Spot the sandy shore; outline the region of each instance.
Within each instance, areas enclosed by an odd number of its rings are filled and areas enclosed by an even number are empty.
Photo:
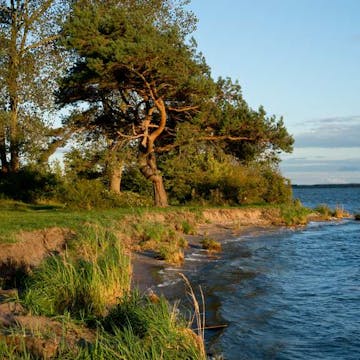
[[[156,259],[153,252],[139,252],[133,253],[132,258],[133,272],[132,283],[133,287],[139,289],[140,292],[146,292],[153,291],[157,292],[157,287],[163,280],[160,271],[169,266],[165,261]],[[218,223],[214,224],[202,224],[198,226],[197,233],[196,235],[184,235],[190,246],[185,251],[185,255],[191,254],[194,250],[202,248],[201,241],[205,236],[215,240],[221,243],[222,241],[233,238],[238,238],[249,234],[250,233],[255,233],[260,230],[269,229],[274,229],[274,225],[261,226],[256,222],[252,225],[244,225],[234,229],[229,223],[225,224]],[[186,259],[183,265],[178,267],[180,273],[186,264]]]

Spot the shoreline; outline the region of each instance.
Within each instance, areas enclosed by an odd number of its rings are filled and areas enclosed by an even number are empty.
[[[235,230],[231,227],[227,225],[217,224],[201,224],[198,228],[197,233],[193,235],[185,235],[184,237],[188,242],[188,247],[185,251],[185,259],[183,264],[179,265],[173,265],[168,263],[163,260],[156,259],[154,253],[150,251],[134,252],[131,259],[133,269],[132,278],[132,288],[140,291],[140,293],[164,293],[164,287],[171,287],[170,284],[163,287],[158,287],[163,283],[162,272],[168,268],[178,268],[179,272],[188,271],[186,268],[189,262],[188,257],[195,253],[196,249],[204,252],[204,256],[203,261],[210,261],[222,256],[223,251],[213,254],[208,252],[202,248],[201,241],[204,237],[208,237],[222,244],[226,240],[239,238],[251,235],[253,236],[260,231],[270,231],[275,229],[288,228],[284,226],[267,225],[267,226],[257,224],[245,225]]]
[[[86,255],[86,251],[106,251],[105,243],[121,246],[128,265],[130,255],[131,266],[125,265],[123,274],[128,274],[130,282],[126,284],[126,291],[136,294],[155,303],[159,301],[159,296],[164,296],[166,301],[178,307],[180,298],[183,306],[189,289],[181,279],[180,273],[189,274],[189,278],[199,275],[204,276],[203,270],[216,265],[217,260],[222,261],[222,257],[226,257],[226,253],[213,253],[203,249],[201,240],[205,238],[223,243],[234,238],[241,242],[243,237],[255,236],[266,231],[277,231],[283,229],[299,228],[310,219],[314,221],[314,215],[302,208],[290,208],[291,212],[286,212],[281,206],[273,207],[190,209],[170,209],[166,211],[160,210],[135,214],[127,214],[117,223],[108,223],[86,222],[87,231],[77,233],[69,227],[51,227],[40,230],[17,232],[16,242],[0,244],[0,271],[1,275],[0,292],[0,328],[3,332],[0,339],[11,344],[12,338],[7,336],[7,329],[16,328],[17,324],[23,321],[30,334],[25,340],[27,346],[31,347],[36,336],[32,333],[34,326],[45,331],[48,326],[54,327],[56,335],[53,343],[47,341],[46,337],[40,339],[37,344],[42,353],[46,351],[57,351],[59,339],[63,337],[60,333],[61,324],[49,316],[35,316],[20,305],[18,294],[21,289],[16,277],[31,274],[48,256],[57,255],[57,260],[66,255],[67,247],[78,243],[80,253],[74,253],[74,259]],[[178,266],[159,259],[159,246],[167,245],[175,239],[178,251],[185,252],[185,262]],[[91,343],[93,339],[92,329],[84,326],[75,334],[69,333],[66,341],[76,341],[80,337]],[[215,313],[208,320],[207,327],[219,329],[227,326]],[[113,292],[106,305],[108,311],[119,297]],[[88,265],[97,266],[97,257]],[[151,242],[152,247],[141,247],[146,242]],[[113,268],[112,273],[122,272]],[[85,246],[83,255],[81,246]],[[119,269],[120,262],[115,268]],[[182,242],[181,237],[186,239]]]

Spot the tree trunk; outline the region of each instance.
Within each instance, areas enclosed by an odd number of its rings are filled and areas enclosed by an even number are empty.
[[[154,205],[160,207],[167,207],[168,203],[166,191],[164,185],[162,176],[160,172],[157,167],[155,153],[150,153],[144,152],[144,148],[141,146],[139,153],[138,159],[140,171],[145,177],[145,178],[151,180],[153,185]]]
[[[7,159],[6,146],[6,132],[4,127],[1,127],[0,130],[0,153],[1,169],[1,173],[4,174],[9,172],[9,164]]]
[[[167,207],[168,203],[166,191],[164,185],[162,176],[159,174],[152,177],[153,186],[153,190],[154,200],[155,206],[162,207]]]
[[[19,157],[19,151],[20,147],[19,143],[18,114],[19,88],[18,84],[19,72],[19,64],[20,60],[17,46],[17,42],[19,31],[19,26],[18,9],[14,9],[14,2],[12,2],[11,36],[9,54],[10,62],[9,66],[8,89],[9,93],[10,115],[9,133],[10,147],[10,172],[17,172],[20,166]]]
[[[110,182],[110,191],[114,193],[119,194],[121,193],[121,189],[122,169],[122,162],[117,162],[119,163],[111,167]]]

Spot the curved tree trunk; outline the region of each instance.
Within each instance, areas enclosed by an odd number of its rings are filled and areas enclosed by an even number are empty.
[[[154,198],[154,205],[160,207],[164,207],[168,206],[167,194],[165,189],[162,176],[160,171],[158,170],[156,162],[156,158],[154,153],[150,153],[144,152],[144,148],[141,146],[139,153],[138,159],[139,165],[140,170],[143,175],[152,182],[153,186]]]

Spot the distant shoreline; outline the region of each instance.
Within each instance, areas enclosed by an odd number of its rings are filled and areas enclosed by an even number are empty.
[[[356,188],[360,187],[360,183],[350,183],[348,184],[318,184],[308,185],[294,184],[293,183],[292,188]]]

